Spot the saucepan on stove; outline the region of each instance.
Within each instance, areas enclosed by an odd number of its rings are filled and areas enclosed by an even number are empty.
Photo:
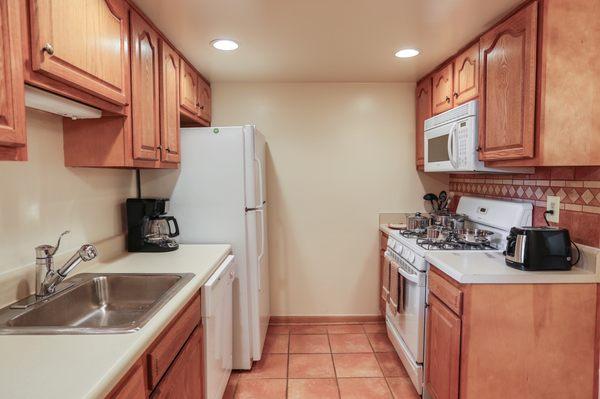
[[[424,231],[430,224],[430,218],[423,216],[419,213],[415,213],[417,214],[407,217],[407,229],[415,231],[419,230]]]
[[[480,229],[458,229],[454,231],[456,236],[459,240],[468,244],[479,244],[484,243],[488,241],[490,236],[494,234],[494,232],[488,230]]]
[[[433,241],[444,241],[448,238],[451,231],[451,230],[442,226],[434,226],[436,225],[427,227],[426,232],[426,238]]]

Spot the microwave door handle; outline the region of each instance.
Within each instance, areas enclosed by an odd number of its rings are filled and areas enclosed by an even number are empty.
[[[451,164],[454,169],[457,169],[457,162],[455,159],[454,148],[454,141],[455,137],[456,129],[458,125],[458,122],[455,122],[450,130],[449,136],[448,139],[448,154],[449,160]]]

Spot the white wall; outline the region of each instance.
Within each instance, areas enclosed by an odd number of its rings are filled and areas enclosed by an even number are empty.
[[[447,176],[426,176],[415,171],[414,140],[414,84],[387,83],[379,84],[342,83],[268,84],[216,83],[212,85],[213,97],[213,126],[253,123],[266,135],[269,149],[268,162],[268,187],[272,314],[277,315],[369,315],[378,313],[378,212],[411,212],[423,208],[422,196],[425,191],[447,189]]]
[[[27,129],[29,162],[0,161],[0,273],[35,262],[34,247],[43,243],[54,244],[59,234],[66,229],[72,233],[64,238],[60,253],[68,252],[87,242],[99,242],[124,233],[121,207],[127,197],[135,194],[134,172],[129,170],[68,168],[64,167],[62,124],[62,118],[37,111],[27,110]]]

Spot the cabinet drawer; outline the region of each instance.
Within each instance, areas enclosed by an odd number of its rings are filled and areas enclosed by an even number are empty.
[[[462,294],[461,290],[450,283],[432,269],[428,276],[429,291],[433,294],[459,316],[462,314]]]
[[[121,381],[119,388],[108,396],[109,399],[142,399],[146,398],[146,391],[144,375],[144,369],[141,361],[138,361]]]
[[[196,294],[183,311],[178,315],[173,323],[167,328],[165,333],[157,339],[156,343],[148,352],[149,381],[150,389],[155,387],[178,353],[188,338],[192,333],[201,320],[201,306],[200,295]]]

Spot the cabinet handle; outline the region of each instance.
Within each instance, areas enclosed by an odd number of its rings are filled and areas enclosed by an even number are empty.
[[[201,110],[204,110],[205,106],[203,105],[199,107]]]
[[[445,101],[447,102],[445,103],[450,103],[450,97],[446,96]]]
[[[454,98],[458,98],[459,97],[458,93],[455,92],[454,94]]]
[[[47,53],[49,55],[53,55],[55,51],[54,50],[53,46],[49,43],[46,43],[42,49],[42,51]]]
[[[479,145],[476,149],[477,152],[480,152],[482,149]]]

